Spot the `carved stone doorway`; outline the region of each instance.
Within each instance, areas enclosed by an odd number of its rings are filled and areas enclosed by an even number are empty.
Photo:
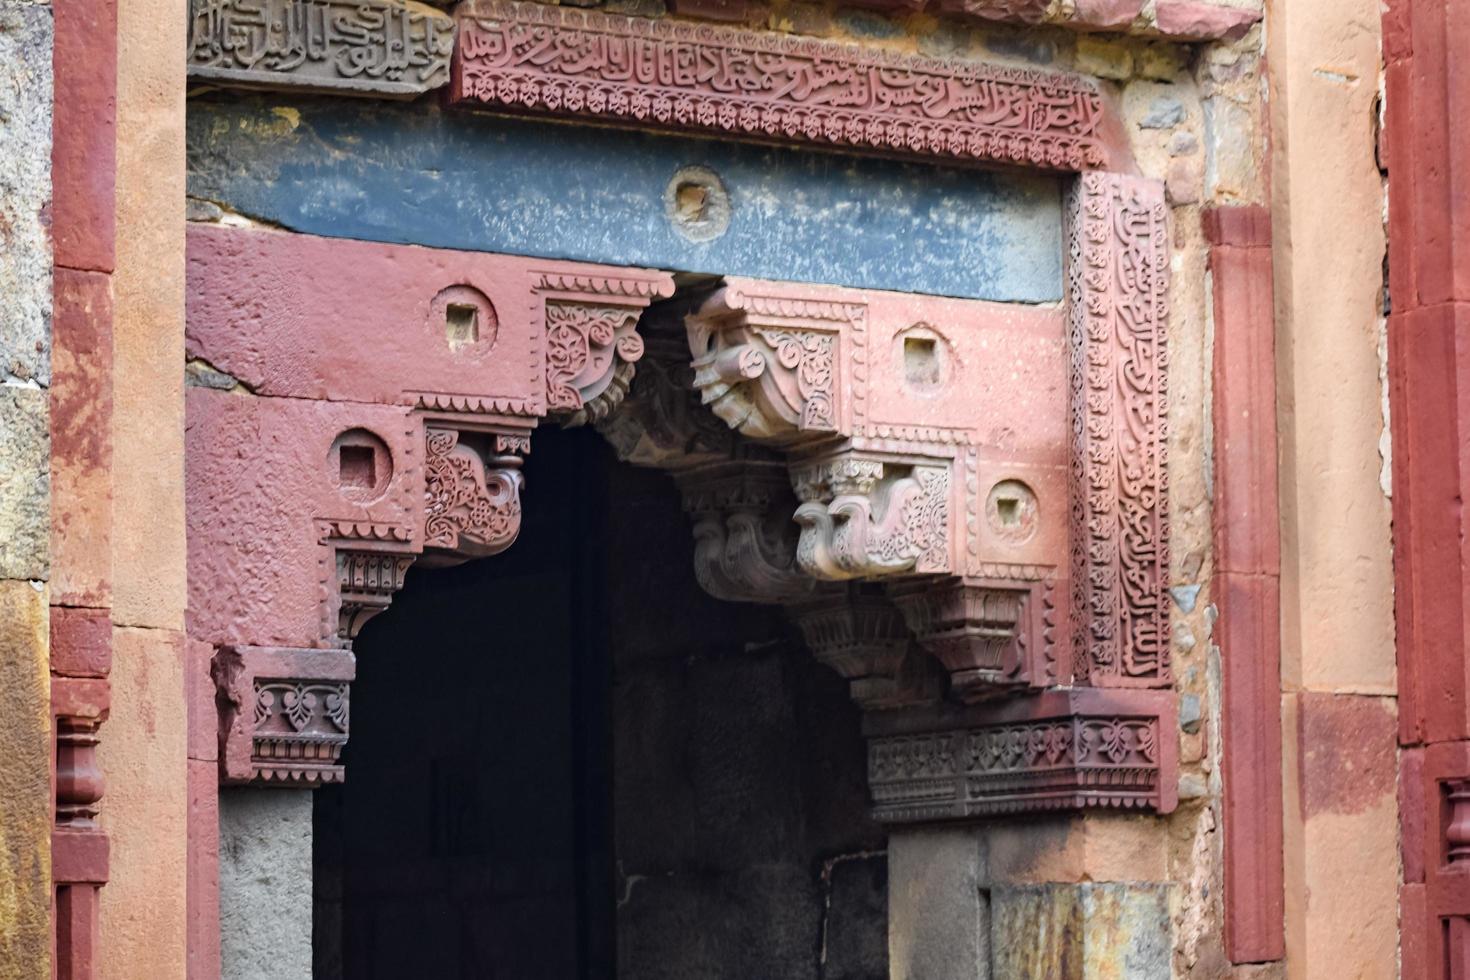
[[[587,428],[541,433],[527,463],[521,538],[495,559],[412,571],[391,607],[357,635],[351,743],[342,754],[352,778],[315,793],[313,975],[320,980],[361,980],[412,975],[549,980],[682,977],[887,978],[883,831],[867,815],[860,719],[841,679],[811,659],[796,629],[774,607],[716,601],[699,588],[680,494],[668,475],[618,464],[604,441]]]

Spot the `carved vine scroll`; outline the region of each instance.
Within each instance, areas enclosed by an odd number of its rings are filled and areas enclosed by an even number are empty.
[[[1067,279],[1071,366],[1071,550],[1075,671],[1078,678],[1097,685],[1164,686],[1170,683],[1168,581],[1167,374],[1168,264],[1167,211],[1159,184],[1141,179],[1109,174],[1084,174],[1070,192],[1067,204]]]
[[[1046,71],[876,52],[851,45],[684,22],[618,16],[509,0],[473,0],[461,14],[451,101],[526,111],[576,115],[649,127],[698,130],[756,138],[815,142],[894,153],[1013,164],[1073,171],[1104,166],[1107,160],[1099,128],[1104,109],[1097,87],[1081,77]]]

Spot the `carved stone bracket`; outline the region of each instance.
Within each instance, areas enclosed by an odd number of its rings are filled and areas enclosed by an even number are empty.
[[[801,530],[797,557],[804,571],[816,578],[833,581],[914,573],[942,573],[950,571],[950,468],[946,461],[905,462],[852,451],[845,451],[792,466],[792,484],[800,503],[794,517]]]
[[[686,321],[695,385],[706,405],[735,431],[754,440],[786,446],[851,430],[846,418],[844,374],[849,353],[842,342],[843,327],[866,316],[864,306],[757,293],[745,280],[735,280],[715,293]]]
[[[448,84],[456,25],[446,13],[412,0],[258,0],[249,4],[232,0],[190,0],[187,74],[193,79],[244,87],[409,98]]]
[[[220,768],[223,783],[289,783],[309,786],[343,781],[340,753],[349,733],[349,687],[355,676],[355,660],[350,651],[334,649],[292,649],[249,647],[224,647],[217,652],[211,667],[220,715]]]
[[[506,451],[517,443],[501,433],[464,431],[431,425],[426,427],[424,535],[425,548],[462,558],[496,555],[510,546],[519,534],[521,519],[520,494],[523,482],[520,458]]]
[[[666,129],[697,130],[754,138],[795,140],[906,155],[1007,163],[1072,171],[1107,165],[1108,154],[1100,132],[1104,111],[1098,88],[1085,78],[1042,70],[891,54],[828,41],[683,22],[627,17],[503,0],[475,0],[463,7],[451,92],[452,102],[523,111],[562,114]]]
[[[969,582],[956,577],[941,580],[899,583],[889,587],[889,593],[922,647],[937,659],[949,673],[952,695],[963,702],[976,702],[1026,686],[1041,687],[1054,680],[1043,655],[1047,647],[1045,626],[1036,621],[1034,606],[1046,604],[1048,590],[1040,583],[1010,582]]]
[[[1169,661],[1167,425],[1168,215],[1161,188],[1154,182],[1112,174],[1085,174],[1069,194],[1066,262],[1071,363],[1071,545],[1075,671],[1079,680],[1105,686],[1166,686],[1171,680]]]
[[[542,272],[535,288],[544,301],[545,339],[546,408],[548,413],[570,427],[604,419],[620,404],[629,390],[636,364],[644,354],[644,343],[636,329],[641,313],[654,299],[673,295],[673,279],[665,274],[648,273],[624,276],[573,276]]]
[[[869,782],[875,820],[889,824],[952,820],[1024,812],[1112,808],[1170,813],[1177,804],[1177,708],[1173,694],[1164,692],[1077,689],[1046,692],[990,705],[944,711],[928,709],[870,714],[863,720],[869,743]]]
[[[725,601],[776,603],[794,601],[813,594],[819,584],[801,570],[796,561],[798,534],[790,515],[795,506],[785,465],[780,461],[744,459],[712,464],[684,472],[677,477],[687,511],[692,518],[695,543],[694,563],[697,579],[706,592]]]
[[[791,605],[788,610],[816,659],[848,680],[851,698],[865,710],[890,709],[929,702],[943,695],[943,677],[925,653],[917,648],[902,616],[879,588],[853,583],[828,589],[812,600]]]
[[[608,440],[620,460],[634,465],[665,469],[682,469],[730,459],[734,456],[735,436],[719,419],[700,406],[698,397],[692,391],[692,372],[687,363],[687,346],[680,339],[675,350],[669,338],[649,338],[648,355],[640,364],[627,398],[618,411],[597,423],[598,431]]]

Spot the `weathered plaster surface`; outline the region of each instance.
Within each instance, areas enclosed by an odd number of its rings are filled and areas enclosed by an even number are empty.
[[[45,390],[15,385],[2,385],[0,389],[0,578],[20,580],[43,580],[49,577],[50,439],[48,428],[48,394]]]
[[[51,884],[50,841],[52,804],[49,776],[50,692],[47,664],[47,591],[42,583],[0,580],[0,690],[4,697],[3,721],[0,725],[0,865],[0,979],[27,980],[50,975],[50,935],[49,916]]]
[[[19,980],[50,976],[52,955],[49,916],[52,893],[50,841],[53,808],[50,685],[48,672],[50,547],[49,410],[52,248],[50,238],[53,15],[50,5],[0,0],[0,305],[0,699],[0,942],[0,979]]]
[[[52,49],[53,27],[50,5],[4,0],[0,4],[0,159],[7,161],[0,173],[0,322],[0,381],[50,384],[51,248],[48,225],[51,196]]]
[[[312,973],[312,791],[233,788],[219,791],[219,898],[220,902],[221,980],[310,980]]]
[[[198,99],[190,105],[190,195],[218,202],[245,215],[311,234],[691,271],[1027,302],[1056,301],[1061,289],[1060,190],[1054,178],[934,168],[872,159],[499,118],[418,104],[402,107],[338,103]],[[665,195],[676,173],[694,164],[716,172],[730,198],[729,230],[709,241],[689,241],[669,218]]]

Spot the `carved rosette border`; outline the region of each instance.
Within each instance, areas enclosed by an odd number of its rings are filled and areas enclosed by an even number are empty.
[[[1171,681],[1167,595],[1168,566],[1167,388],[1168,254],[1167,213],[1161,187],[1155,182],[1119,175],[1095,173],[1082,175],[1068,194],[1066,259],[1070,350],[1071,496],[1071,548],[1075,674],[1080,682],[1101,686],[1167,686]]]
[[[1044,692],[991,711],[993,718],[972,710],[936,727],[924,712],[868,718],[869,784],[875,821],[893,824],[966,819],[1019,813],[1108,808],[1170,812],[1177,804],[1177,746],[1174,733],[1176,708],[1172,697],[1160,691],[1112,692],[1091,699],[1085,692]],[[911,730],[915,721],[937,730]]]
[[[450,100],[516,110],[578,115],[648,127],[702,130],[762,139],[797,140],[896,153],[1077,171],[1107,165],[1099,130],[1104,108],[1098,88],[1083,77],[1039,70],[870,51],[854,45],[684,22],[620,16],[503,0],[474,0],[460,17]]]

